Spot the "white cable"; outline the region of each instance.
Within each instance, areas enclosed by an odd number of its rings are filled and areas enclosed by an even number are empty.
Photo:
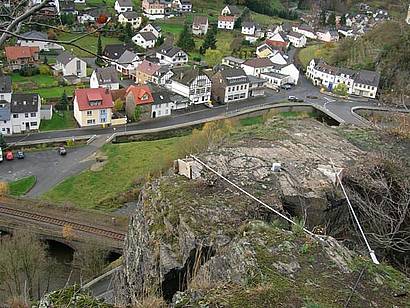
[[[336,173],[335,171],[336,177],[342,189],[342,191],[347,201],[350,210],[358,227],[367,247],[368,250],[371,258],[374,264],[380,264],[376,256],[374,251],[370,246],[362,228],[360,223],[354,210],[347,194],[337,171]]]
[[[190,155],[193,159],[212,172],[230,184],[249,197],[278,215],[282,218],[294,225],[299,226],[298,224],[270,206],[265,203],[246,191],[236,184],[231,181],[215,170],[200,160],[195,156],[194,155]],[[316,235],[307,229],[303,227],[303,231],[314,237],[316,237]]]

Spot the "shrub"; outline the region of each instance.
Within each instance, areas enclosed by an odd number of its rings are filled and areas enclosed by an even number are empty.
[[[348,94],[348,89],[346,85],[342,83],[340,83],[335,87],[333,89],[333,93],[337,95],[343,96],[347,96]]]
[[[49,66],[44,64],[45,65],[40,65],[39,67],[39,71],[40,75],[51,75],[51,70]]]

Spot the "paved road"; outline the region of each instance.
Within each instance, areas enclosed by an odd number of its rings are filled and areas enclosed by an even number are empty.
[[[51,188],[69,176],[74,175],[90,167],[94,161],[93,156],[107,136],[101,136],[90,145],[69,149],[66,156],[59,156],[56,150],[37,151],[27,152],[24,160],[3,161],[0,165],[0,181],[13,181],[28,176],[35,175],[37,179],[37,183],[26,196],[33,197],[38,196],[46,192]]]
[[[306,98],[306,96],[318,96],[320,99],[312,100],[307,99],[306,102],[326,107],[348,123],[360,125],[361,123],[357,118],[352,115],[351,110],[352,107],[365,105],[374,106],[372,103],[353,101],[349,102],[344,101],[342,102],[328,102],[316,87],[315,87],[307,80],[301,76],[299,85],[288,91],[283,90],[278,93],[268,90],[265,97],[233,103],[211,109],[201,106],[197,106],[193,109],[187,111],[175,113],[173,116],[143,121],[123,126],[104,128],[97,127],[48,132],[35,133],[26,135],[10,136],[6,138],[6,142],[13,143],[23,141],[32,141],[56,138],[69,138],[75,136],[82,136],[111,134],[115,132],[124,131],[159,128],[210,118],[217,116],[222,115],[227,111],[233,111],[269,103],[276,103],[285,101],[290,94],[302,98]]]

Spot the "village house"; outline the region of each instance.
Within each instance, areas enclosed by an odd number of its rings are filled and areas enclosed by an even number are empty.
[[[139,56],[135,53],[131,51],[127,50],[120,56],[120,57],[115,64],[117,71],[123,75],[124,76],[129,77],[136,72],[135,71],[135,70],[138,65],[141,61]]]
[[[227,5],[222,9],[221,14],[223,16],[234,16],[235,18],[235,19],[241,16],[241,12],[237,6],[233,5]]]
[[[10,109],[11,117],[12,133],[15,134],[32,131],[35,131],[39,129],[41,120],[40,115],[41,100],[38,94],[31,93],[17,94],[13,93],[11,98]]]
[[[97,125],[107,125],[111,124],[112,114],[112,110],[114,105],[110,90],[102,88],[94,88],[92,89],[76,89],[74,95],[74,99],[73,103],[74,107],[74,117],[80,127],[92,126]]]
[[[150,87],[147,85],[132,85],[127,88],[126,93],[125,106],[125,110],[128,118],[133,119],[135,112],[136,108],[140,108],[140,120],[151,118],[151,111],[152,107],[151,106],[154,101]]]
[[[211,81],[207,75],[203,73],[200,69],[196,68],[184,67],[174,68],[173,71],[174,74],[171,78],[171,82],[169,86],[170,90],[176,93],[185,97],[189,98],[191,104],[200,104],[209,103],[211,96]]]
[[[325,29],[321,29],[316,32],[317,38],[317,39],[326,42],[334,42],[339,40],[339,35],[337,31],[333,30]]]
[[[12,81],[10,76],[3,75],[1,76],[0,77],[0,102],[11,102],[12,90]]]
[[[192,29],[192,33],[195,35],[206,35],[209,27],[208,18],[209,17],[203,16],[195,16],[193,20]]]
[[[329,91],[331,91],[340,84],[345,84],[348,94],[352,94],[369,98],[374,98],[376,97],[380,80],[380,76],[377,72],[365,70],[357,70],[359,71],[344,68],[340,68],[328,65],[326,62],[321,59],[312,59],[307,68],[306,75],[308,79],[312,80],[313,84],[325,87]]]
[[[49,42],[41,41],[42,40],[48,40],[48,36],[46,33],[37,31],[30,31],[22,34],[20,35],[25,38],[23,39],[19,39],[17,42],[18,45],[28,47],[38,47],[40,52],[41,51],[62,50],[64,50],[64,47],[58,44]]]
[[[218,17],[218,29],[219,29],[234,30],[235,18],[234,16],[222,15]]]
[[[159,63],[155,63],[145,59],[137,66],[136,71],[134,78],[136,82],[141,84],[152,83],[160,85],[164,85],[168,83],[170,79],[173,75],[173,72],[171,71],[169,66],[165,65],[160,65]]]
[[[117,13],[118,14],[130,11],[133,11],[133,7],[132,2],[131,0],[116,0],[114,6],[114,8]]]
[[[154,48],[157,40],[157,37],[151,32],[138,32],[133,38],[132,36],[132,41],[137,45],[145,49],[147,49]]]
[[[272,89],[279,89],[282,85],[290,83],[290,76],[274,72],[268,72],[260,74],[260,77],[266,80],[266,87]]]
[[[13,70],[20,70],[24,66],[37,64],[39,59],[39,47],[17,46],[5,46],[5,53],[6,57],[9,67]]]
[[[85,61],[63,50],[56,58],[56,63],[53,67],[54,71],[58,74],[60,74],[65,77],[70,76],[74,76],[79,78],[83,78],[87,76],[87,65]]]
[[[118,22],[123,25],[125,25],[129,23],[133,29],[138,29],[141,25],[142,21],[142,17],[137,14],[139,13],[132,11],[125,11],[127,12],[123,12],[118,15]]]
[[[258,39],[263,38],[265,34],[262,30],[262,28],[259,24],[252,22],[243,22],[242,24],[242,28],[241,33],[245,35],[245,40],[250,42],[251,43],[255,43]]]
[[[292,63],[289,63],[285,64],[274,64],[271,72],[275,72],[284,75],[288,76],[288,80],[287,83],[297,85],[300,75],[300,73],[296,66]]]
[[[149,23],[140,30],[140,32],[150,32],[157,38],[158,38],[162,36],[161,31],[162,33],[160,26]]]
[[[305,37],[313,40],[317,39],[316,31],[310,26],[306,24],[302,24],[302,25],[294,27],[293,26],[293,31],[304,35]]]
[[[266,58],[252,58],[254,59],[249,59],[245,61],[242,65],[242,67],[247,75],[251,75],[256,77],[260,77],[260,74],[263,73],[272,71],[274,64],[270,59]]]
[[[113,66],[108,66],[110,67],[97,68],[94,70],[90,78],[90,88],[105,88],[111,90],[118,90],[119,88],[119,80],[117,72],[115,67]]]
[[[247,35],[254,36],[256,31],[257,24],[253,22],[243,22],[242,24],[242,28],[241,33],[245,35]]]
[[[265,43],[269,45],[271,47],[284,49],[284,50],[288,48],[290,43],[285,33],[283,32],[277,32],[274,34],[265,41]]]
[[[173,66],[182,65],[188,63],[188,54],[184,51],[178,47],[170,45],[164,44],[160,47],[159,47],[156,53],[156,56],[159,60],[161,65],[169,65]]]
[[[264,43],[256,48],[256,54],[258,58],[266,58],[271,59],[272,63],[281,64],[286,64],[287,62],[287,56],[279,49],[273,49],[275,48],[268,45],[268,44]]]
[[[192,11],[192,4],[190,0],[173,0],[172,5],[172,7],[175,11],[183,13]]]
[[[229,56],[222,58],[222,62],[221,60],[222,65],[228,66],[234,68],[241,68],[241,66],[245,61],[245,60],[238,58],[230,56]]]
[[[240,68],[228,68],[220,70],[212,76],[212,89],[211,91],[213,100],[220,103],[226,103],[238,101],[247,99],[249,94],[249,81],[247,76],[244,70]]]
[[[265,93],[266,84],[266,80],[264,79],[249,75],[248,74],[249,86],[249,96],[250,98],[254,97],[263,96]]]
[[[11,135],[12,133],[11,113],[10,110],[10,103],[3,101],[0,100],[0,134],[5,135]]]
[[[297,32],[292,31],[287,34],[287,37],[290,42],[293,46],[297,48],[301,48],[306,46],[307,41],[306,37],[302,34]]]
[[[142,7],[143,13],[148,19],[153,20],[157,19],[164,18],[166,13],[166,6],[167,6],[163,1],[159,0],[143,0],[142,3]]]
[[[122,54],[127,50],[131,50],[131,48],[125,44],[109,44],[104,47],[102,56],[109,62],[114,62],[119,59]]]

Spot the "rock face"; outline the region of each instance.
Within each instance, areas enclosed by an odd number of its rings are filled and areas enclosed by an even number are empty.
[[[343,306],[361,268],[372,268],[372,273],[379,271],[378,278],[383,277],[383,284],[376,286],[371,274],[357,286],[365,295],[352,297],[352,306],[361,307],[402,305],[407,299],[392,297],[392,290],[400,290],[409,286],[408,281],[398,274],[394,285],[388,285],[385,268],[374,269],[372,265],[356,256],[332,238],[307,236],[299,227],[291,227],[279,220],[274,214],[221,180],[214,181],[214,176],[202,168],[201,177],[194,180],[172,173],[146,184],[141,194],[137,209],[131,220],[124,252],[123,293],[118,295],[124,304],[134,304],[142,302],[144,297],[154,294],[161,296],[173,306],[180,307],[194,305],[228,307],[267,307],[290,306],[297,307],[310,305]],[[327,195],[332,186],[331,178],[323,171],[324,165],[329,165],[331,160],[336,167],[342,167],[362,152],[341,138],[330,128],[312,121],[302,121],[282,129],[272,129],[269,123],[257,128],[242,130],[224,147],[201,154],[199,158],[260,199],[286,214],[305,216],[311,227],[323,222],[323,211],[328,205]],[[278,173],[271,172],[272,162],[280,162],[284,170]]]

